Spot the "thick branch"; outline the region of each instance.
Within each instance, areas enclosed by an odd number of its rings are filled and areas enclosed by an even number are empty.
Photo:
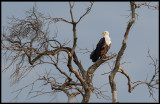
[[[121,66],[119,68],[122,72],[121,73],[125,75],[127,77],[128,81],[128,87],[129,85],[128,92],[132,93],[131,92],[132,90],[131,89],[131,81],[129,76]]]
[[[85,75],[86,77],[86,72],[83,67],[81,63],[78,61],[78,58],[75,52],[73,55],[73,60],[80,70],[81,73],[84,79]]]
[[[54,51],[46,51],[42,53],[41,53],[38,55],[32,60],[31,61],[31,56],[26,53],[26,54],[28,57],[30,64],[32,65],[39,59],[44,55],[53,55],[53,56],[59,52],[63,51],[67,52],[68,55],[71,55],[69,50],[63,47],[61,47],[61,48],[53,50]]]
[[[75,51],[75,49],[77,45],[77,40],[76,29],[76,25],[77,24],[73,23],[73,46],[71,52],[72,56]]]
[[[109,56],[105,58],[103,58],[97,61],[92,65],[88,68],[88,72],[91,74],[93,74],[98,67],[105,62],[117,56],[116,55],[116,54],[111,55],[113,56]]]
[[[134,3],[132,0],[130,3],[131,7],[131,11],[132,17],[129,23],[128,24],[124,37],[122,44],[122,46],[120,50],[116,59],[115,67],[114,68],[109,76],[109,79],[112,93],[113,97],[117,97],[117,96],[113,94],[116,94],[116,85],[114,79],[115,76],[120,66],[120,61],[123,54],[126,48],[126,44],[128,37],[130,29],[132,25],[135,21],[135,12]],[[117,98],[112,98],[113,100],[113,102],[117,102]]]

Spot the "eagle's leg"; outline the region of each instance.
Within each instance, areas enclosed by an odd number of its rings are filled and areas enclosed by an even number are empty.
[[[102,58],[106,58],[107,57],[104,53],[104,55],[99,58],[101,59]]]

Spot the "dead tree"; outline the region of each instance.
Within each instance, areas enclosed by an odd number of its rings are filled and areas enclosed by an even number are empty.
[[[115,57],[117,54],[112,54],[111,56],[101,59],[92,65],[86,70],[83,67],[77,56],[75,51],[77,46],[77,24],[90,12],[94,2],[90,2],[90,4],[83,15],[81,15],[77,21],[75,21],[72,10],[74,6],[74,1],[73,3],[69,2],[71,21],[69,21],[63,18],[53,18],[50,16],[45,16],[41,13],[37,11],[36,6],[34,6],[32,10],[26,11],[26,15],[27,15],[25,19],[21,19],[14,17],[9,18],[10,22],[10,26],[5,27],[2,36],[1,42],[3,51],[6,51],[3,55],[6,55],[6,61],[7,58],[11,59],[10,64],[4,70],[8,69],[11,66],[16,62],[16,67],[11,77],[12,81],[13,79],[13,84],[17,83],[23,78],[35,67],[39,65],[47,64],[52,65],[60,72],[61,76],[63,75],[64,81],[60,83],[52,74],[51,76],[51,71],[46,73],[42,76],[39,75],[39,78],[31,83],[32,84],[27,85],[20,89],[13,91],[18,93],[15,98],[17,98],[21,91],[28,86],[32,86],[28,94],[29,95],[36,93],[36,94],[30,98],[33,98],[42,94],[58,92],[60,91],[65,93],[68,97],[68,102],[72,102],[72,99],[80,93],[83,97],[82,102],[89,102],[90,97],[93,91],[93,84],[92,82],[93,74],[98,67],[103,63]],[[59,22],[61,21],[72,25],[73,35],[73,43],[72,47],[68,47],[67,44],[68,42],[61,43],[56,39],[57,33],[53,36],[49,31],[50,24]],[[37,81],[41,81],[41,80],[45,81],[44,85],[50,84],[53,91],[49,92],[37,91],[33,91],[33,87]],[[60,62],[62,61],[65,63],[68,69],[69,73],[68,74],[67,69],[60,68]],[[74,68],[72,61],[78,68],[79,69]],[[75,74],[74,79],[72,78],[71,74]],[[8,52],[11,52],[10,56]],[[72,89],[75,92],[71,92]],[[61,54],[63,56],[63,60],[62,58]]]
[[[28,75],[31,70],[35,67],[39,65],[52,65],[54,68],[48,72],[47,69],[44,75],[39,75],[38,79],[23,87],[13,92],[17,92],[17,97],[16,95],[15,100],[24,89],[30,86],[31,88],[29,91],[28,96],[33,95],[29,98],[33,98],[45,94],[54,94],[57,92],[64,92],[68,98],[68,102],[72,102],[72,101],[77,95],[81,95],[83,99],[82,100],[83,103],[89,102],[90,96],[91,98],[92,93],[98,94],[101,96],[106,97],[100,91],[93,86],[94,83],[92,82],[94,74],[97,68],[105,62],[110,60],[116,57],[115,67],[109,76],[110,83],[112,91],[113,97],[113,102],[117,102],[116,93],[116,85],[114,81],[114,77],[120,68],[122,74],[124,74],[128,79],[129,83],[128,85],[130,86],[131,82],[129,78],[124,70],[120,65],[120,60],[122,55],[125,50],[130,28],[135,20],[135,10],[136,6],[134,2],[129,3],[131,4],[132,17],[129,23],[122,43],[122,47],[118,54],[111,54],[110,56],[100,59],[94,63],[85,70],[83,66],[76,53],[77,43],[77,31],[76,31],[78,23],[91,11],[94,2],[90,2],[88,7],[87,7],[85,12],[79,17],[77,21],[75,19],[72,11],[74,7],[75,2],[69,2],[70,11],[70,15],[71,21],[67,20],[63,18],[54,18],[50,16],[44,16],[42,13],[38,12],[35,5],[30,11],[26,11],[26,19],[21,19],[14,17],[9,18],[9,26],[3,28],[2,38],[1,43],[3,52],[6,61],[11,62],[3,71],[7,70],[10,66],[14,66],[14,72],[11,74],[12,84],[16,84],[17,83]],[[60,22],[64,22],[72,25],[73,39],[73,44],[69,48],[68,43],[70,42],[60,42],[57,38],[58,33],[56,31],[54,35],[50,31],[50,24]],[[39,81],[44,81],[42,86],[51,85],[50,91],[36,90],[34,88],[35,84]],[[150,82],[137,82],[133,87],[129,87],[130,92],[138,85],[144,83],[148,85],[151,90],[159,82],[152,84],[155,79],[155,75]],[[60,74],[51,73],[56,69]],[[56,76],[57,74],[63,81],[60,82]],[[65,64],[66,67],[61,68],[61,63]],[[159,68],[155,70],[156,76]],[[74,68],[73,64],[76,66]],[[138,5],[137,9],[140,5]],[[143,5],[147,4],[142,4]]]
[[[159,84],[159,79],[155,76],[158,76],[159,69],[159,65],[158,67],[157,64],[158,60],[156,59],[154,60],[150,55],[149,53],[149,57],[152,59],[153,63],[154,67],[155,65],[155,72],[150,82],[144,81],[138,81],[132,88],[131,85],[131,81],[129,76],[125,71],[120,65],[121,57],[122,57],[127,46],[127,41],[129,33],[130,30],[132,26],[135,22],[136,16],[135,9],[141,7],[139,6],[144,5],[148,7],[148,8],[152,8],[156,9],[160,8],[157,6],[153,6],[146,3],[144,3],[136,4],[135,1],[131,1],[130,3],[131,17],[131,18],[127,26],[126,31],[124,35],[124,39],[123,40],[121,49],[120,49],[116,58],[115,65],[109,76],[109,80],[111,88],[112,96],[112,101],[113,103],[117,103],[118,102],[117,97],[116,82],[115,84],[114,78],[116,74],[119,71],[117,70],[121,70],[121,73],[125,75],[128,79],[129,90],[127,90],[131,93],[134,88],[139,85],[144,83],[148,86],[150,94],[154,99],[152,89],[159,89],[156,87],[155,86]]]

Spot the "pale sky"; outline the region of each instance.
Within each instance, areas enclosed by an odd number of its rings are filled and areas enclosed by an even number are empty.
[[[136,9],[136,13],[139,15],[130,31],[127,43],[127,47],[122,58],[121,63],[126,62],[130,62],[122,66],[130,76],[133,82],[140,80],[145,80],[147,76],[151,77],[154,68],[148,65],[151,61],[147,56],[148,49],[150,49],[151,55],[158,58],[159,54],[158,53],[159,38],[158,33],[159,22],[158,17],[158,10],[151,10],[146,7],[142,6],[142,8]],[[110,32],[110,35],[112,43],[109,52],[117,53],[121,47],[124,34],[130,17],[126,17],[130,14],[130,6],[129,2],[95,2],[92,9],[90,13],[83,18],[77,26],[77,35],[78,39],[77,43],[80,48],[87,48],[91,51],[96,45],[99,40],[102,36],[102,32],[106,30]],[[117,73],[115,80],[117,84],[118,102],[155,102],[149,95],[148,89],[146,85],[141,85],[135,88],[133,92],[129,94],[128,90],[127,79],[121,73]],[[1,20],[2,26],[7,26],[7,17],[13,16],[21,18],[25,18],[25,11],[30,9],[34,6],[34,2],[1,2],[2,15]],[[50,14],[53,18],[60,17],[64,18],[70,21],[69,6],[68,2],[38,2],[36,3],[38,10],[46,15]],[[9,78],[11,71],[7,71],[2,73],[2,81],[1,96],[2,102],[10,102],[15,95],[16,94],[10,93],[18,88],[25,86],[28,83],[32,82],[35,77],[32,73],[27,77],[25,81],[12,87],[9,86],[11,80]],[[58,29],[58,38],[61,42],[65,41],[72,40],[72,29],[71,25],[63,22],[58,22],[56,25]],[[102,65],[98,68],[94,74],[93,83],[95,87],[99,87],[105,83],[109,83],[108,75],[100,75],[105,72],[109,72],[106,67],[108,67],[107,63]],[[32,100],[26,100],[26,96],[27,90],[24,90],[19,97],[18,102],[49,102],[53,97],[46,95],[31,99]],[[87,2],[76,2],[73,10],[73,14],[77,20],[84,12],[88,4]],[[86,70],[93,63],[89,58],[89,53],[87,54],[78,54],[78,56]],[[61,93],[57,93],[57,98],[52,102],[67,102],[67,98],[65,94]],[[99,99],[96,98],[95,94],[93,94],[90,99],[90,102],[111,102],[111,100]],[[110,87],[109,85],[104,89],[108,91],[108,96],[111,96]],[[5,64],[2,58],[2,70]],[[77,97],[79,102],[81,102],[81,96]],[[158,98],[158,92],[155,93],[155,98]],[[42,66],[47,69],[52,67]],[[150,4],[156,4],[159,2],[153,2]],[[72,45],[72,41],[71,43],[68,45]],[[77,101],[75,98],[73,101]],[[38,71],[40,69],[37,67]]]

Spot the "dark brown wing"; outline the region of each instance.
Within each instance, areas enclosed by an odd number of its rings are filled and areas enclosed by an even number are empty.
[[[98,43],[96,48],[102,46],[103,48],[102,44],[103,46],[105,42],[105,38],[101,38]]]
[[[97,61],[98,57],[99,58],[101,54],[101,50],[105,49],[104,48],[105,42],[105,38],[101,38],[97,45],[95,50],[91,53],[90,58],[90,60],[91,58],[93,62]]]

